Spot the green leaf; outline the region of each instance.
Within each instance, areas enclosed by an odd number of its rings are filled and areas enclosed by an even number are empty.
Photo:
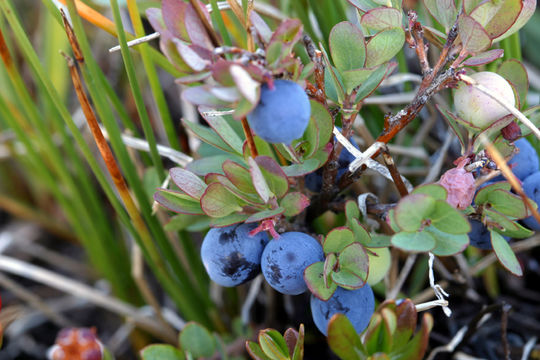
[[[382,234],[381,234],[374,233],[370,234],[371,239],[369,243],[363,244],[364,246],[372,248],[380,248],[387,247],[391,245],[391,236]]]
[[[185,358],[182,352],[174,347],[170,345],[164,344],[155,344],[153,345],[149,345],[142,349],[140,353],[143,360],[184,360]]]
[[[222,168],[225,175],[238,190],[248,194],[257,194],[255,187],[253,185],[250,173],[248,169],[237,163],[231,160],[227,160],[223,163]]]
[[[491,40],[486,30],[473,18],[465,14],[461,14],[459,20],[459,25],[458,30],[461,38],[464,49],[470,53],[476,54],[481,52],[487,49],[491,46]]]
[[[309,206],[310,202],[309,198],[305,195],[299,192],[294,192],[286,194],[279,203],[281,207],[285,209],[284,215],[288,217],[291,216],[295,216],[299,214],[308,206]]]
[[[326,257],[324,262],[323,273],[323,279],[325,283],[325,286],[328,288],[332,282],[331,277],[331,275],[335,268],[337,264],[338,260],[337,255],[334,253],[329,253]]]
[[[520,264],[517,258],[512,249],[506,240],[497,232],[492,230],[490,231],[491,239],[492,246],[495,253],[501,264],[509,271],[513,274],[517,276],[522,276],[523,272]]]
[[[175,167],[170,169],[169,173],[172,181],[184,192],[188,195],[197,200],[199,200],[203,194],[207,186],[198,176],[189,171],[179,167]]]
[[[424,231],[419,232],[400,232],[392,236],[391,242],[393,246],[397,247],[405,251],[414,252],[426,252],[430,251],[434,249],[436,245],[436,240],[430,232]]]
[[[384,67],[384,65],[380,65],[379,67],[367,68],[342,71],[342,75],[346,93],[351,94],[354,89],[359,86],[366,82],[369,77],[376,71],[380,69],[380,67]]]
[[[321,51],[323,55],[323,59],[325,64],[325,87],[327,96],[334,101],[339,104],[343,102],[345,95],[343,87],[343,83],[338,70],[332,66],[328,58],[328,56],[321,44]]]
[[[352,200],[347,200],[345,204],[345,214],[348,222],[353,220],[354,219],[359,219],[360,215],[360,213],[357,202]]]
[[[164,189],[158,189],[154,195],[154,200],[166,208],[174,212],[184,214],[197,215],[201,215],[205,213],[202,211],[200,203],[189,196],[184,194],[177,191],[170,190]]]
[[[258,164],[254,159],[250,157],[248,161],[250,168],[250,173],[254,187],[261,198],[265,203],[268,203],[269,199],[274,196]]]
[[[235,213],[219,218],[211,218],[210,221],[210,226],[213,227],[224,227],[229,226],[234,224],[243,223],[250,216],[246,214]]]
[[[348,221],[347,224],[352,231],[353,231],[355,239],[355,241],[360,243],[365,246],[372,243],[372,240],[370,235],[368,231],[363,227],[358,219],[352,219],[352,221]]]
[[[469,223],[465,216],[449,204],[444,200],[437,200],[433,211],[430,216],[431,221],[431,225],[444,232],[451,234],[465,234],[471,231],[471,228]]]
[[[294,349],[292,357],[292,360],[302,360],[304,356],[304,342],[305,334],[304,325],[300,323],[299,331]]]
[[[203,117],[220,138],[236,152],[239,154],[242,154],[243,141],[229,124],[227,120],[223,117],[218,115],[211,115],[214,113],[201,111]]]
[[[267,156],[257,156],[255,160],[268,185],[270,191],[274,194],[279,198],[283,197],[287,193],[289,186],[287,176],[277,162],[273,159]]]
[[[210,173],[205,176],[205,182],[209,185],[212,183],[219,183],[224,186],[239,199],[243,202],[253,205],[260,208],[263,204],[260,198],[255,194],[247,194],[242,192],[238,190],[230,180],[225,176],[220,174],[216,174]]]
[[[432,197],[436,200],[446,200],[447,198],[447,190],[442,186],[438,184],[433,183],[431,184],[427,184],[416,187],[411,193],[412,194],[424,194]]]
[[[511,188],[511,185],[507,182],[497,182],[486,186],[479,190],[478,191],[475,197],[474,202],[476,205],[481,205],[487,203],[489,198],[489,194],[493,191],[498,190],[496,189],[501,189],[506,191],[509,192]]]
[[[331,318],[328,324],[328,343],[332,351],[343,360],[362,360],[365,358],[359,354],[363,349],[363,346],[360,339],[353,326],[346,316],[338,313]]]
[[[530,230],[525,228],[518,224],[517,222],[513,221],[506,216],[492,209],[484,209],[483,214],[488,217],[488,221],[498,225],[496,227],[501,227],[503,230],[498,229],[496,230],[506,236],[513,238],[523,238],[531,236],[535,233]]]
[[[396,28],[402,26],[402,22],[403,14],[400,10],[388,7],[379,7],[370,10],[362,15],[360,22],[361,22],[362,27],[366,28],[370,30],[378,31],[383,30],[389,28]]]
[[[424,0],[424,3],[430,14],[448,31],[453,24],[457,17],[457,9],[454,0]]]
[[[366,46],[367,54],[365,67],[373,67],[386,62],[393,58],[403,47],[405,40],[405,33],[402,27],[397,28],[387,29],[378,33],[370,39]]]
[[[429,334],[433,326],[433,318],[430,313],[425,313],[422,319],[421,326],[420,330],[416,333],[412,340],[405,345],[404,347],[400,348],[394,348],[390,355],[391,359],[396,360],[415,360],[424,358],[425,353],[428,345],[429,338]]]
[[[491,204],[492,208],[497,211],[505,215],[516,219],[520,219],[524,218],[528,216],[528,211],[526,206],[520,196],[511,193],[505,190],[497,189],[488,193],[488,203]]]
[[[217,218],[226,216],[234,212],[242,211],[242,207],[238,203],[238,198],[228,189],[220,183],[214,183],[210,184],[201,198],[200,203],[202,209],[206,215]]]
[[[357,94],[355,102],[359,102],[373,93],[387,75],[393,71],[397,64],[392,62],[385,65],[379,66],[357,90]]]
[[[526,102],[529,85],[528,75],[526,70],[522,63],[516,59],[509,59],[501,64],[498,69],[497,73],[507,80],[514,88],[517,92],[519,104],[523,104]]]
[[[206,328],[194,322],[188,322],[179,335],[179,342],[183,350],[189,352],[194,358],[207,357],[212,356],[216,349],[213,336]]]
[[[204,176],[210,173],[222,173],[222,165],[226,160],[241,161],[241,159],[236,156],[227,155],[226,153],[222,155],[207,156],[200,159],[195,160],[189,163],[186,167],[186,169],[200,176]]]
[[[330,277],[325,285],[324,274],[324,262],[317,262],[307,267],[304,271],[304,279],[311,293],[318,298],[326,302],[333,294],[337,288],[337,284],[332,281]]]
[[[312,158],[306,160],[302,163],[289,165],[282,168],[285,174],[290,177],[294,177],[303,176],[308,174],[316,170],[320,167],[321,163],[318,159]]]
[[[323,249],[326,254],[333,252],[338,253],[342,251],[345,247],[351,244],[355,241],[353,232],[349,228],[345,227],[339,227],[334,229],[328,233],[323,244]]]
[[[231,153],[235,153],[236,151],[223,141],[221,137],[212,129],[208,127],[186,120],[182,120],[182,124],[193,133],[196,137],[205,142],[213,146],[223,150]]]
[[[312,156],[315,151],[319,148],[319,132],[318,125],[315,119],[311,115],[308,125],[303,134],[302,137],[294,141],[293,141],[292,145],[296,152],[302,155],[302,158],[308,158]],[[311,100],[312,102],[315,100]]]
[[[259,332],[258,340],[261,347],[264,352],[270,359],[275,360],[284,360],[289,359],[289,355],[287,345],[281,334],[275,330],[271,329],[267,329]]]
[[[363,32],[350,22],[344,21],[335,25],[330,33],[329,42],[332,58],[337,69],[341,72],[347,70],[359,69],[363,67],[366,56],[366,50]]]
[[[277,216],[282,214],[286,210],[282,207],[278,207],[274,209],[264,210],[251,215],[248,219],[245,220],[246,223],[250,223],[262,221],[262,220],[276,217]]]
[[[261,348],[260,345],[252,341],[247,341],[246,344],[246,349],[251,357],[256,360],[271,360],[271,358],[266,355]]]
[[[411,194],[401,199],[395,208],[394,217],[396,222],[400,229],[408,232],[412,232],[420,229],[424,220],[430,218],[431,213],[435,210],[435,199],[425,194]]]
[[[437,256],[449,256],[457,254],[465,250],[469,244],[469,238],[467,234],[452,234],[441,231],[431,225],[424,230],[424,232],[429,232],[435,238],[436,242],[435,248],[430,251]]]
[[[207,216],[183,214],[179,214],[172,217],[164,226],[165,231],[174,232],[180,231],[184,229],[191,232],[195,232],[202,231],[209,227],[210,220]]]
[[[360,278],[364,283],[358,287],[363,286],[367,279],[369,267],[369,258],[363,246],[359,243],[352,243],[341,251],[338,258],[339,260],[339,267],[340,271],[347,270]]]
[[[362,279],[352,271],[348,269],[339,269],[339,271],[334,271],[331,275],[332,280],[340,286],[346,289],[352,290],[357,289],[365,285],[365,280]]]
[[[537,105],[521,112],[537,127],[540,127],[540,105]],[[519,122],[519,124],[522,134],[523,137],[529,136],[533,132],[528,127],[523,124],[524,123]]]
[[[310,100],[311,108],[311,119],[314,120],[317,125],[318,133],[318,149],[323,148],[330,140],[332,136],[333,126],[333,121],[332,117],[324,105],[315,100]]]

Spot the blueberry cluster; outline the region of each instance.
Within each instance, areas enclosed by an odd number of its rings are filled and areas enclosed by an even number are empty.
[[[210,278],[218,284],[227,287],[237,286],[251,280],[261,272],[270,286],[282,294],[297,295],[307,292],[308,288],[303,276],[305,268],[318,261],[324,261],[324,254],[321,244],[314,238],[304,233],[298,232],[288,232],[281,234],[278,239],[270,240],[264,231],[252,236],[249,233],[256,228],[256,224],[239,224],[226,227],[211,229],[204,238],[201,250],[202,261]],[[331,298],[327,301],[322,301],[312,296],[311,302],[312,314],[315,323],[320,331],[325,334],[329,319],[336,313],[344,313],[354,325],[356,330],[360,332],[367,326],[374,310],[374,295],[368,284],[358,290],[347,290],[339,287]]]

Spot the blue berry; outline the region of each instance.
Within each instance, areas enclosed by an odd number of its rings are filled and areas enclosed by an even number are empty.
[[[471,226],[471,230],[468,234],[470,241],[470,245],[474,246],[480,249],[487,250],[491,250],[492,248],[490,231],[484,224],[479,221],[470,219],[472,220],[469,221]],[[511,239],[509,237],[504,236],[502,237],[508,241]]]
[[[201,249],[201,255],[203,263],[210,278],[219,285],[227,287],[237,286],[254,278],[260,271],[260,264],[261,256],[265,246],[269,240],[265,232],[261,232],[254,236],[249,236],[249,232],[255,228],[257,224],[238,224],[223,228],[213,228],[208,232],[203,241]]]
[[[289,144],[294,140],[302,136],[308,125],[311,113],[311,108],[309,100],[304,90],[297,83],[287,80],[274,80],[274,89],[270,89],[267,84],[263,84],[261,88],[260,102],[253,111],[247,115],[247,119],[254,132],[261,138],[270,143],[282,143]]]
[[[513,165],[511,167],[512,171],[516,177],[522,181],[530,175],[539,170],[539,160],[538,155],[536,151],[530,143],[526,139],[522,138],[514,142],[515,146],[519,149],[519,152],[515,155],[508,161],[508,165]],[[490,180],[493,182],[500,181],[504,181],[505,179],[502,175]]]
[[[279,239],[275,239],[269,242],[263,252],[261,263],[262,272],[267,282],[276,290],[284,294],[295,295],[301,294],[307,290],[307,286],[303,277],[303,273],[306,267],[316,262],[324,260],[324,255],[322,247],[318,241],[309,235],[299,232],[288,232],[280,235]]]
[[[523,187],[525,194],[539,205],[540,205],[540,171],[537,171],[526,178],[523,182]],[[523,223],[529,228],[536,231],[540,231],[540,225],[536,219],[532,215],[530,217],[523,219]]]
[[[357,332],[361,333],[368,325],[375,308],[375,302],[373,293],[371,287],[366,283],[362,288],[354,290],[349,290],[339,287],[328,301],[323,301],[311,295],[311,309],[313,319],[318,329],[326,336],[329,320],[337,313],[342,313],[349,319]]]

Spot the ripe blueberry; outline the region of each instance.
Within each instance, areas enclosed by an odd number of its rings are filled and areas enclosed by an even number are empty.
[[[514,142],[515,146],[519,149],[519,152],[515,155],[508,161],[508,165],[514,165],[511,168],[516,177],[522,181],[530,175],[539,170],[539,161],[537,152],[534,148],[526,139],[522,138]],[[506,179],[502,176],[498,176],[491,181],[503,181]]]
[[[267,84],[263,84],[261,88],[260,103],[246,116],[250,126],[257,135],[269,143],[282,143],[289,144],[294,140],[302,136],[308,125],[311,113],[311,109],[309,100],[304,90],[297,83],[287,80],[274,80],[274,89],[270,89]]]
[[[271,240],[265,248],[262,255],[261,264],[262,272],[267,282],[276,290],[284,294],[295,295],[301,294],[307,290],[307,286],[303,277],[303,273],[306,267],[316,262],[324,260],[324,255],[322,247],[318,241],[309,235],[299,232],[288,232],[280,235],[279,239]]]
[[[260,265],[261,255],[265,246],[268,242],[268,238],[265,232],[261,232],[254,236],[249,236],[248,233],[256,227],[256,224],[238,224],[223,228],[213,228],[208,232],[203,241],[201,249],[201,255],[203,263],[210,278],[218,284],[227,287],[237,286],[254,278],[260,271]]]
[[[491,250],[492,248],[490,231],[484,224],[479,221],[472,219],[469,221],[471,226],[471,230],[468,234],[470,241],[470,245],[474,246],[480,249],[487,250]],[[509,242],[510,238],[503,236]]]
[[[527,196],[538,204],[540,204],[540,171],[537,171],[526,178],[523,182],[523,190]],[[531,229],[536,231],[540,231],[540,225],[536,219],[531,215],[530,217],[523,219],[524,224]]]
[[[311,295],[311,309],[313,319],[318,329],[325,335],[327,334],[328,323],[332,316],[338,313],[342,313],[349,319],[357,332],[361,333],[368,325],[375,308],[375,302],[373,293],[371,288],[367,283],[363,287],[355,290],[349,290],[339,287],[328,301],[323,301]]]

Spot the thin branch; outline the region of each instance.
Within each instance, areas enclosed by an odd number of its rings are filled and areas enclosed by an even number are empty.
[[[382,153],[383,159],[392,177],[393,181],[396,186],[401,197],[406,197],[409,193],[395,164],[393,159],[387,150],[386,146]]]

